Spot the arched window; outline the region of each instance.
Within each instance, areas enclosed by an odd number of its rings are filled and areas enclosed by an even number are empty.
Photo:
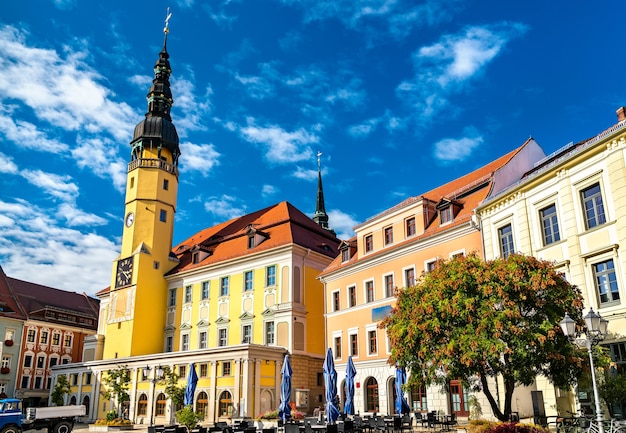
[[[73,395],[70,399],[70,403],[68,404],[72,405],[76,405],[76,400],[77,402],[76,396]]]
[[[85,407],[87,412],[87,414],[89,414],[90,404],[90,399],[88,395],[85,395],[83,398],[82,403]]]
[[[375,378],[370,377],[365,381],[366,395],[366,411],[371,412],[379,412],[379,405],[378,384]]]
[[[232,397],[230,391],[224,391],[220,394],[219,403],[219,416],[222,417],[230,416],[232,413]]]
[[[269,390],[265,389],[261,391],[261,399],[260,412],[263,413],[270,411],[274,409],[274,401],[272,392]]]
[[[206,393],[204,392],[200,392],[197,397],[196,404],[196,412],[200,413],[206,418],[207,414],[208,404],[208,397]]]
[[[146,394],[142,393],[139,397],[139,399],[137,405],[137,415],[142,416],[146,416],[147,414],[147,408],[148,400]]]
[[[156,416],[165,416],[166,397],[164,393],[160,393],[157,397],[156,404]]]

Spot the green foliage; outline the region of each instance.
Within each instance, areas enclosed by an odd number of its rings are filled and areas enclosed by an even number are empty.
[[[165,386],[164,392],[167,396],[172,402],[175,407],[179,407],[183,405],[184,401],[185,390],[186,386],[179,384],[180,377],[168,366],[163,367],[164,372],[163,379],[158,383]]]
[[[471,395],[468,397],[468,401],[470,412],[469,419],[472,420],[477,420],[481,418],[482,416],[482,408],[478,399],[475,395]]]
[[[194,412],[191,404],[185,406],[176,412],[176,418],[178,422],[186,427],[188,432],[198,424],[198,422],[204,419],[203,415],[199,412]]]
[[[423,275],[416,286],[399,290],[397,305],[380,326],[386,327],[392,347],[389,363],[404,365],[412,372],[409,378],[409,386],[437,383],[446,386],[450,380],[459,378],[474,391],[483,391],[498,420],[507,421],[511,412],[512,395],[516,385],[531,385],[537,375],[542,375],[550,379],[557,387],[569,388],[580,374],[584,356],[562,333],[559,324],[567,311],[574,320],[581,322],[583,300],[579,289],[569,284],[561,274],[555,271],[551,263],[528,256],[512,255],[505,259],[484,261],[475,254],[438,262],[435,270]],[[487,378],[501,376],[504,383],[503,409],[489,390]]]
[[[471,420],[466,429],[468,433],[548,433],[548,431],[542,427],[533,424],[511,423],[496,422],[483,420]]]
[[[626,395],[626,375],[609,375],[605,377],[604,382],[600,384],[598,389],[600,397],[605,401],[611,410],[612,405],[620,405]]]
[[[53,390],[51,394],[51,401],[56,405],[61,407],[64,403],[64,396],[70,393],[71,390],[68,379],[66,375],[57,375],[57,380]]]
[[[108,424],[117,418],[117,414],[115,410],[110,410],[108,411],[107,411],[105,419]]]
[[[131,400],[128,391],[130,384],[130,370],[125,366],[119,366],[115,369],[107,370],[102,381],[105,386],[105,390],[103,393],[104,398],[110,401],[114,399],[116,400],[118,407],[118,412],[122,407],[122,403]],[[120,414],[114,411],[113,411],[115,415],[119,416]]]

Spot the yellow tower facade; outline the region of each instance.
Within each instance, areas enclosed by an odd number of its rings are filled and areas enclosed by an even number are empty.
[[[176,257],[170,257],[172,243],[178,184],[178,161],[180,154],[178,135],[170,117],[170,109],[173,101],[169,81],[171,71],[165,42],[155,66],[153,83],[148,93],[148,111],[142,121],[136,126],[131,144],[131,158],[128,168],[121,253],[113,264],[109,304],[106,314],[105,337],[103,355],[104,359],[118,358],[162,352],[163,340],[153,336],[162,335],[165,324],[163,315],[155,315],[153,311],[165,311],[168,285],[164,277],[177,263]]]

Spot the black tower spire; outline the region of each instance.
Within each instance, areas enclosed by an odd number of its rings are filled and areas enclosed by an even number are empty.
[[[169,80],[171,71],[167,49],[167,36],[169,32],[169,21],[171,14],[168,7],[164,30],[164,40],[162,49],[154,67],[154,79],[147,95],[148,109],[144,119],[135,128],[133,139],[131,143],[133,160],[141,157],[142,150],[147,148],[158,149],[159,156],[163,146],[171,152],[174,165],[177,166],[180,154],[179,139],[176,129],[172,122],[170,111],[173,101]]]
[[[316,202],[316,210],[314,215],[312,219],[319,225],[323,228],[330,231],[334,234],[334,231],[330,228],[328,224],[329,218],[326,212],[325,207],[324,197],[322,184],[321,167],[321,162],[320,158],[322,154],[321,152],[317,152],[318,170],[318,184]]]

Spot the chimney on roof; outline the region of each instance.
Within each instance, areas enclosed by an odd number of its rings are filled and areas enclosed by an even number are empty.
[[[619,122],[626,120],[626,107],[622,106],[616,111],[618,119],[618,123]]]

